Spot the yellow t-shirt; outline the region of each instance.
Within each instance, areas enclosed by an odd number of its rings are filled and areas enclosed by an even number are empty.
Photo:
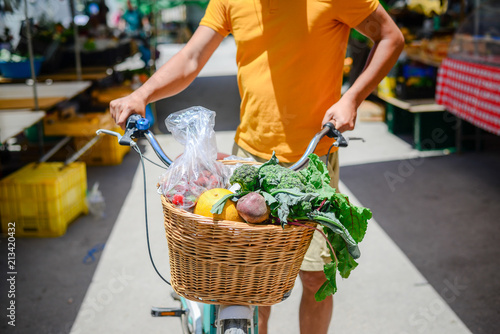
[[[236,133],[235,141],[240,146],[251,153],[266,159],[270,158],[273,150],[282,163],[297,161],[302,155],[311,139],[321,128],[321,122],[327,109],[340,98],[343,66],[350,28],[358,25],[377,8],[379,0],[211,0],[200,24],[209,27],[226,37],[230,32],[234,37],[237,48],[238,84],[241,97],[240,117],[241,121]],[[320,156],[326,154],[332,142],[331,138],[324,138],[318,145],[316,152]]]

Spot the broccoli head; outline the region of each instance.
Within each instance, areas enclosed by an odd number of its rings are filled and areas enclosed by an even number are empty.
[[[264,165],[259,170],[259,175],[261,188],[266,191],[269,192],[275,189],[288,189],[297,188],[301,191],[305,190],[305,185],[303,181],[305,178],[299,173],[291,170],[285,167],[278,165]]]
[[[286,172],[284,167],[277,165],[266,165],[259,168],[258,174],[260,181],[260,185],[262,189],[268,192],[272,189],[276,188],[280,181],[282,175]]]
[[[238,183],[241,187],[241,191],[254,191],[259,188],[258,169],[248,164],[243,164],[235,169],[231,177],[229,182],[232,184]]]
[[[308,193],[312,193],[317,192],[317,190],[312,184],[308,183],[305,186],[304,192]]]
[[[277,189],[289,189],[296,188],[300,190],[298,191],[303,191],[305,190],[305,186],[301,181],[301,180],[297,175],[296,173],[291,173],[283,175],[277,187]]]

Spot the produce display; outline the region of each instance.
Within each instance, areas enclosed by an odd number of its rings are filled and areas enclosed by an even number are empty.
[[[327,280],[315,295],[318,302],[337,291],[336,281],[337,271],[343,279],[348,277],[353,269],[359,264],[355,261],[360,255],[358,244],[365,236],[368,221],[372,216],[370,209],[352,205],[346,196],[337,192],[329,184],[331,179],[326,166],[316,154],[310,154],[308,167],[297,172],[280,165],[274,154],[270,160],[258,166],[245,164],[232,168],[216,160],[216,150],[213,129],[215,113],[201,107],[196,107],[172,114],[166,120],[167,127],[186,148],[183,154],[174,161],[166,173],[161,177],[158,190],[173,204],[179,208],[215,220],[227,220],[245,222],[252,224],[262,224],[297,225],[316,229],[324,236],[329,246],[332,261],[323,267]],[[304,223],[312,221],[318,223],[320,228],[316,228]],[[233,193],[228,188],[235,189],[237,184],[240,188]]]
[[[267,162],[259,166],[244,164],[236,168],[229,180],[230,185],[239,184],[241,188],[234,193],[227,189],[219,188],[208,189],[200,195],[194,208],[194,213],[218,220],[223,219],[258,224],[303,225],[304,222],[313,221],[323,226],[323,231],[319,230],[328,241],[332,261],[323,267],[327,280],[316,294],[316,299],[320,301],[337,291],[336,280],[337,271],[345,279],[357,265],[356,260],[360,255],[358,244],[365,236],[368,221],[372,215],[369,209],[352,205],[346,196],[339,193],[329,185],[330,179],[326,165],[314,154],[310,154],[308,167],[299,171],[293,171],[278,164],[278,159],[274,156]],[[178,196],[185,196],[181,191]]]
[[[230,179],[231,184],[238,183],[241,188],[237,192],[224,196],[213,207],[211,212],[217,214],[222,212],[227,202],[232,200],[243,201],[242,205],[237,204],[240,214],[248,222],[263,222],[263,218],[269,215],[268,223],[285,225],[290,224],[303,225],[299,222],[314,221],[323,226],[324,235],[327,239],[330,249],[332,262],[324,266],[324,270],[327,280],[316,294],[316,299],[320,301],[337,291],[336,280],[337,270],[343,278],[347,278],[357,265],[356,259],[361,255],[357,244],[362,241],[365,235],[368,221],[372,216],[370,209],[353,206],[346,196],[339,193],[329,185],[330,179],[326,165],[314,154],[310,154],[308,167],[299,171],[293,171],[278,164],[278,159],[274,156],[268,161],[257,168],[249,165],[243,165],[235,170]],[[251,200],[247,202],[245,198],[251,194]],[[258,198],[259,193],[264,201]]]

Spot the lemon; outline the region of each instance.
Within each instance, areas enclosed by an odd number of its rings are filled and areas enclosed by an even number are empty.
[[[223,188],[215,188],[206,191],[201,194],[198,199],[196,205],[194,209],[194,213],[200,215],[207,217],[213,218],[215,220],[224,220],[239,221],[243,222],[243,219],[239,215],[237,211],[236,206],[234,202],[230,200],[226,201],[225,205],[221,214],[213,214],[209,211],[213,208],[211,207],[224,196],[233,192]]]

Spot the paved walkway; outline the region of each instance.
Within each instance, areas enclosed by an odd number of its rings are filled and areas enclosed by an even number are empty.
[[[372,220],[366,238],[360,245],[362,253],[359,266],[348,279],[339,281],[339,290],[335,298],[335,308],[330,333],[400,333],[456,334],[469,332],[440,296],[427,282],[395,244],[383,231],[376,222]],[[134,333],[138,332],[169,333],[181,333],[179,319],[152,318],[149,313],[151,306],[178,306],[169,296],[172,290],[157,277],[149,261],[145,238],[142,170],[138,168],[130,191],[108,241],[71,333]],[[384,123],[360,123],[353,134],[362,133],[367,142],[351,142],[350,147],[342,152],[341,161],[343,165],[373,162],[376,157],[380,159],[402,159],[417,154],[409,145],[387,133]],[[163,170],[147,163],[148,210],[152,251],[159,271],[168,277],[167,244],[164,235],[162,211],[155,185]],[[270,333],[298,333],[298,322],[289,319],[297,319],[301,288],[299,279],[290,298],[274,307],[270,325]],[[217,132],[218,151],[229,153],[234,132]],[[158,138],[163,146],[173,157],[182,152],[182,148],[168,135],[163,135]],[[350,195],[351,200],[356,201],[355,196],[341,183],[341,191]],[[146,156],[155,159],[152,149],[146,149]]]

